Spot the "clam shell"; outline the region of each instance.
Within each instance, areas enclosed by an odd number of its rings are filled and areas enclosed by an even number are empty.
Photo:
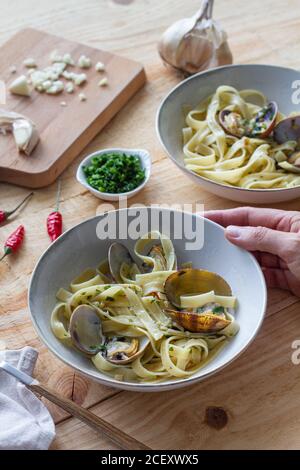
[[[293,116],[282,120],[275,126],[273,135],[276,142],[280,144],[284,143],[288,141],[296,141],[298,144],[300,141],[300,116]]]
[[[122,365],[128,364],[132,362],[142,355],[147,347],[150,343],[150,341],[148,337],[147,336],[143,336],[138,338],[132,338],[131,341],[130,347],[124,348],[124,352],[127,354],[130,354],[130,357],[123,359],[114,359],[107,356],[106,357],[107,360],[113,364]],[[121,349],[118,349],[118,352],[122,352]]]
[[[219,121],[225,132],[236,137],[240,138],[244,136],[250,137],[261,138],[265,138],[270,135],[273,130],[275,126],[278,112],[278,108],[277,103],[273,102],[269,102],[267,106],[266,114],[271,113],[272,119],[265,120],[268,124],[267,129],[261,131],[260,133],[256,132],[247,132],[247,129],[245,127],[244,132],[241,133],[227,127],[226,117],[235,112],[233,112],[227,109],[223,109],[219,114]],[[260,110],[254,118],[260,122],[259,116]]]
[[[127,248],[120,243],[116,242],[110,246],[108,253],[108,261],[111,274],[114,279],[116,283],[124,283],[120,275],[120,272],[122,264],[125,263],[130,266],[130,265],[134,264],[133,258]]]
[[[217,332],[223,329],[231,323],[230,321],[224,318],[219,316],[212,313],[199,314],[191,312],[186,311],[170,310],[168,309],[167,311],[174,320],[187,330],[193,332],[202,333],[210,333]]]
[[[169,302],[177,308],[181,308],[180,297],[183,295],[195,295],[204,293],[214,291],[216,295],[231,296],[232,292],[228,283],[218,274],[204,270],[191,268],[187,268],[178,271],[170,275],[167,279],[165,283],[164,289]]]
[[[69,329],[72,341],[75,347],[85,354],[94,355],[101,349],[105,339],[102,333],[102,329],[101,320],[97,314],[96,310],[88,305],[79,305],[74,311],[71,317]]]

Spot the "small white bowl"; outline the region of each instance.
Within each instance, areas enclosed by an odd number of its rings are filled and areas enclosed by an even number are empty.
[[[88,155],[80,164],[77,171],[76,177],[79,183],[80,183],[98,198],[109,201],[118,201],[121,196],[123,197],[130,198],[134,196],[144,188],[148,181],[150,177],[151,171],[151,158],[149,152],[143,149],[135,149],[113,148],[105,148],[107,149],[100,150]],[[145,180],[136,188],[131,191],[122,193],[107,193],[99,191],[90,186],[87,181],[83,170],[83,166],[87,166],[91,161],[93,157],[107,153],[111,153],[109,152],[123,153],[127,155],[135,155],[139,157],[141,161],[142,166],[145,171]]]

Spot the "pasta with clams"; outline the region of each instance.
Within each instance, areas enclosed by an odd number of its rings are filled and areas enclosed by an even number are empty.
[[[238,325],[234,318],[236,299],[232,294],[229,286],[223,278],[207,271],[190,268],[178,269],[176,255],[171,240],[158,232],[150,232],[137,241],[134,250],[135,262],[125,247],[118,243],[112,245],[108,255],[108,261],[102,262],[98,269],[88,269],[72,281],[68,289],[61,288],[57,294],[58,302],[51,315],[51,328],[56,337],[70,347],[74,347],[90,358],[98,370],[118,380],[145,382],[158,382],[170,379],[180,379],[190,377],[211,360],[238,331]]]
[[[184,163],[187,169],[198,175],[222,184],[251,189],[290,188],[300,185],[300,153],[298,153],[298,141],[288,137],[293,137],[293,117],[285,119],[283,115],[278,112],[276,103],[267,103],[266,97],[257,90],[247,90],[237,91],[234,87],[224,85],[218,87],[215,93],[204,100],[194,109],[190,110],[186,116],[186,125],[183,129],[183,141]],[[282,120],[288,129],[287,140],[281,138],[276,140],[276,129]]]

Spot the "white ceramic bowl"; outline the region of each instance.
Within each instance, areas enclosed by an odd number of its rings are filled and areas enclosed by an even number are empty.
[[[288,68],[266,65],[245,64],[247,65],[234,65],[221,67],[197,74],[183,81],[172,90],[163,101],[158,111],[157,118],[157,133],[163,147],[169,156],[178,167],[204,189],[219,196],[240,202],[258,204],[267,204],[291,200],[300,197],[300,187],[284,189],[249,189],[237,188],[218,183],[197,175],[186,169],[184,165],[184,157],[182,147],[182,129],[184,125],[184,118],[182,110],[184,105],[191,105],[195,107],[201,100],[215,92],[216,88],[221,85],[230,85],[238,89],[256,89],[265,94],[270,101],[277,101],[280,111],[287,115],[294,110],[300,112],[300,107],[292,103],[292,83],[296,80],[300,80],[300,72]]]
[[[118,201],[121,196],[129,198],[133,197],[143,189],[147,183],[150,177],[151,171],[151,157],[148,151],[141,149],[108,148],[106,148],[95,152],[87,156],[79,165],[77,172],[76,177],[79,183],[80,183],[98,198],[109,201]],[[145,171],[145,179],[138,187],[131,191],[123,193],[107,193],[99,191],[90,186],[87,181],[82,167],[89,164],[94,156],[101,155],[110,152],[123,153],[127,155],[135,155],[140,157],[142,167]]]
[[[134,210],[130,213],[130,209],[123,209],[101,215],[83,222],[66,232],[51,245],[41,257],[33,273],[29,290],[29,303],[32,321],[40,338],[57,357],[81,373],[103,384],[127,390],[144,391],[163,391],[190,385],[216,373],[237,358],[249,345],[256,335],[263,321],[266,305],[266,290],[264,278],[258,263],[252,255],[225,240],[223,228],[207,219],[201,219],[204,233],[204,244],[202,249],[186,251],[185,240],[174,239],[172,235],[176,221],[170,226],[170,232],[178,258],[179,264],[191,260],[194,267],[199,267],[219,273],[227,280],[238,299],[239,306],[235,317],[240,325],[240,331],[211,362],[190,378],[182,380],[171,380],[158,384],[143,384],[117,381],[101,372],[97,371],[91,361],[75,350],[67,347],[54,336],[50,328],[50,314],[56,302],[56,292],[61,287],[68,287],[71,280],[88,267],[94,267],[106,257],[111,240],[99,240],[96,235],[97,223],[107,217],[116,217],[117,224],[124,222],[124,217],[128,217],[127,228],[136,215]],[[140,209],[142,215],[152,220],[151,228],[161,230],[162,217],[173,217],[180,213],[166,209],[144,207]],[[187,223],[196,223],[198,216],[189,213],[185,215]],[[120,240],[132,250],[135,240]]]

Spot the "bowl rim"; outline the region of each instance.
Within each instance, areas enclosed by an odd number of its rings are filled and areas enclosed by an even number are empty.
[[[128,382],[124,381],[120,382],[103,373],[104,377],[100,377],[96,367],[94,372],[87,372],[79,366],[75,365],[52,347],[46,336],[42,332],[33,314],[32,297],[32,287],[41,264],[48,254],[49,251],[53,250],[55,246],[61,243],[71,232],[75,231],[81,226],[99,218],[105,215],[105,213],[87,219],[77,224],[66,231],[51,244],[42,254],[37,261],[30,278],[27,298],[28,302],[29,312],[31,320],[38,337],[55,356],[64,363],[81,374],[104,385],[128,391],[157,392],[170,390],[192,385],[209,377],[224,369],[242,355],[255,339],[260,329],[266,314],[267,300],[267,289],[264,276],[258,262],[254,256],[249,252],[240,248],[239,249],[247,253],[252,260],[259,276],[263,289],[263,302],[259,321],[249,340],[230,360],[211,371],[200,376],[192,376],[185,378],[176,380],[173,379],[167,382],[155,383],[150,383]],[[170,212],[183,212],[176,209],[162,208],[146,206],[138,206],[134,209],[169,211]],[[197,213],[190,213],[191,216],[203,218],[209,224],[214,225],[224,232],[225,228]],[[115,212],[128,211],[128,207],[114,210],[108,212]]]
[[[149,151],[145,149],[115,147],[111,147],[98,150],[87,155],[84,158],[79,164],[77,168],[76,175],[77,181],[87,189],[92,192],[96,193],[100,196],[109,198],[114,197],[126,197],[128,198],[143,189],[148,182],[150,178],[151,174],[151,165],[152,167],[151,155]],[[145,178],[143,182],[138,186],[132,190],[127,192],[117,193],[112,193],[102,192],[90,186],[85,177],[82,178],[81,174],[82,168],[86,163],[88,161],[93,157],[100,154],[107,153],[107,152],[128,153],[136,153],[139,157],[144,168],[145,172]],[[144,165],[146,161],[148,165]]]
[[[231,186],[223,183],[219,183],[201,175],[199,175],[189,170],[171,154],[165,145],[163,139],[160,129],[160,121],[162,109],[165,105],[172,97],[181,86],[185,86],[186,83],[204,75],[209,75],[223,69],[244,68],[258,67],[265,68],[271,68],[297,72],[300,79],[300,74],[299,70],[289,67],[279,66],[271,64],[265,64],[252,63],[248,64],[234,64],[216,67],[197,73],[185,79],[173,87],[162,100],[156,113],[155,123],[156,133],[159,141],[162,147],[170,159],[185,173],[190,176],[191,175],[215,186],[237,191],[255,193],[259,194],[263,193],[280,192],[289,192],[294,191],[300,188],[300,186],[297,186],[289,188],[271,188],[267,189],[259,188],[254,189]]]

